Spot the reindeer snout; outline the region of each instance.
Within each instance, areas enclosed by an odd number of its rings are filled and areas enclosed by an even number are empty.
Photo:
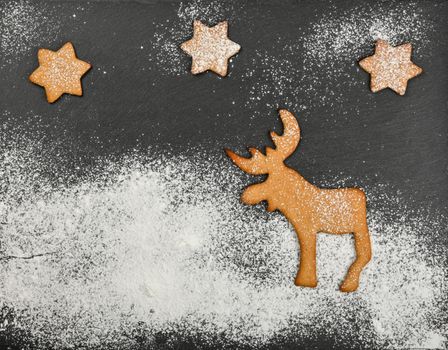
[[[260,202],[253,194],[250,193],[253,191],[249,191],[245,190],[242,194],[241,197],[241,201],[245,204],[250,205],[254,205]]]
[[[268,195],[266,191],[266,184],[265,182],[257,184],[251,185],[244,190],[241,196],[241,200],[244,204],[253,205],[257,204],[268,199]]]
[[[242,194],[241,197],[241,201],[245,204],[249,205],[253,205],[257,204],[263,200],[264,200],[263,196],[260,192],[258,186],[260,186],[260,184],[256,184],[258,185],[252,185],[245,189]]]
[[[261,195],[255,190],[247,191],[250,189],[249,188],[245,190],[241,196],[241,201],[245,204],[250,205],[254,205],[259,203],[263,201],[267,201],[267,206],[266,210],[269,212],[274,212],[277,208],[275,204],[272,199],[268,199],[265,195]]]

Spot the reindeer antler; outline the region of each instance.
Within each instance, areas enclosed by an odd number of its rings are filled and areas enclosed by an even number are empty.
[[[265,174],[269,172],[269,165],[271,162],[273,156],[279,159],[283,160],[293,153],[299,142],[300,138],[300,129],[297,121],[293,114],[283,108],[279,112],[284,128],[284,132],[281,136],[274,132],[269,133],[276,147],[276,149],[267,148],[267,157],[260,151],[254,148],[248,148],[252,156],[251,158],[247,158],[240,156],[228,149],[225,150],[226,153],[239,168],[245,172],[250,174],[257,175]]]
[[[250,158],[246,158],[238,155],[229,149],[225,149],[225,152],[238,167],[245,172],[254,175],[259,175],[268,173],[267,163],[267,159],[265,155],[258,150],[254,148],[249,148],[249,152],[251,153],[252,157]]]
[[[285,109],[279,110],[280,117],[283,123],[284,129],[282,137],[273,131],[272,130],[270,134],[273,141],[276,147],[275,152],[282,154],[282,159],[285,159],[292,154],[297,147],[299,143],[300,139],[300,128],[296,119],[292,113]]]

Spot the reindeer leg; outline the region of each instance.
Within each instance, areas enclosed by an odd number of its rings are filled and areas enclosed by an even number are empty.
[[[371,247],[370,238],[367,226],[365,223],[361,229],[354,233],[355,244],[356,254],[356,258],[350,267],[344,280],[339,289],[343,292],[352,292],[358,289],[359,282],[359,278],[363,268],[367,265],[371,258]]]
[[[311,230],[305,231],[301,230],[296,232],[298,236],[300,248],[300,263],[299,270],[296,277],[295,281],[295,285],[305,287],[317,287],[316,262],[316,233]]]

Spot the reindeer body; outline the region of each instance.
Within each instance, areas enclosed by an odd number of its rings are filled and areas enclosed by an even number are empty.
[[[312,287],[317,286],[316,265],[316,236],[318,232],[337,234],[353,233],[355,238],[355,246],[357,254],[357,258],[351,266],[340,289],[345,292],[355,291],[358,287],[360,273],[371,257],[370,239],[367,226],[366,215],[366,198],[364,192],[355,188],[329,189],[321,189],[308,182],[296,171],[285,165],[284,161],[296,148],[300,139],[300,129],[294,116],[286,110],[280,110],[280,116],[284,124],[284,133],[281,137],[272,131],[271,136],[277,148],[266,148],[266,155],[255,149],[251,148],[252,159],[241,157],[229,150],[225,150],[235,164],[244,171],[254,175],[269,174],[264,182],[248,186],[244,191],[241,197],[243,203],[253,205],[263,201],[268,201],[267,211],[279,210],[292,224],[298,236],[300,247],[300,267],[294,284],[301,286]]]

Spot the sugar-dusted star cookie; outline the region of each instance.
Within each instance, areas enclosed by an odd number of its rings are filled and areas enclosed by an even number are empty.
[[[370,84],[372,93],[388,88],[393,90],[400,95],[404,95],[407,87],[407,81],[422,73],[422,69],[416,65],[411,60],[412,45],[408,43],[395,47],[391,46],[388,42],[379,39],[376,43],[375,54],[363,59],[359,62],[360,66],[371,75],[371,80]]]
[[[191,73],[198,74],[210,70],[218,74],[223,77],[227,75],[228,65],[228,60],[240,51],[240,46],[228,38],[228,22],[224,21],[219,23],[213,27],[208,27],[196,19],[193,26],[194,30],[193,38],[181,44],[181,49],[192,57],[192,62]]]
[[[72,44],[68,42],[57,51],[53,51],[46,49],[39,49],[38,54],[39,67],[29,76],[30,81],[45,88],[48,102],[53,103],[65,93],[82,96],[82,92],[81,77],[91,68],[90,64],[77,58]]]

